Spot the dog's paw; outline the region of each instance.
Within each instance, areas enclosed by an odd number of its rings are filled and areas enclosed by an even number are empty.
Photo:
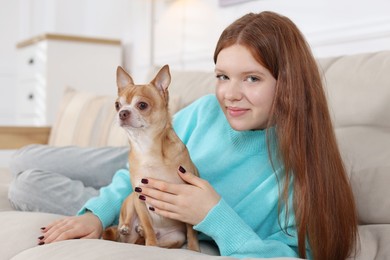
[[[141,225],[137,225],[135,228],[135,231],[142,237],[144,237],[145,236],[143,228]]]
[[[130,234],[130,231],[128,226],[126,225],[122,225],[119,229],[119,231],[121,235],[125,235],[125,236]]]

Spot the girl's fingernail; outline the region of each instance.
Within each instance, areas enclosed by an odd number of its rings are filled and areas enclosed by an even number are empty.
[[[148,184],[149,180],[148,182],[148,179],[143,179],[142,178],[141,183],[146,184]]]
[[[155,211],[155,208],[151,206],[150,205],[149,210],[154,211]]]
[[[179,170],[181,173],[186,173],[186,170],[181,166],[180,165]]]
[[[147,198],[143,195],[141,195],[140,194],[139,199],[145,201],[146,199]]]
[[[46,227],[42,227],[39,229],[44,230],[46,229]]]
[[[136,187],[135,190],[135,192],[142,192],[142,189],[140,187]]]
[[[44,237],[45,236],[41,236],[37,238],[40,240],[42,240]]]
[[[44,245],[46,243],[42,241],[37,244],[39,245]]]

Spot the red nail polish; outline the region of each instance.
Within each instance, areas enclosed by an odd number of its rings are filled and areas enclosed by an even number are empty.
[[[150,211],[155,211],[155,208],[151,206],[149,208]]]
[[[141,195],[140,194],[139,199],[145,201],[146,199],[147,198],[143,195]]]
[[[148,179],[141,179],[141,183],[146,184],[148,184],[149,180],[148,182]]]
[[[42,241],[37,244],[39,245],[44,245],[46,243]]]
[[[186,173],[186,170],[181,166],[180,165],[179,170],[181,173]]]
[[[45,236],[41,236],[37,238],[40,240],[42,240],[44,237]]]
[[[135,190],[135,192],[142,192],[142,189],[140,187],[136,187]]]

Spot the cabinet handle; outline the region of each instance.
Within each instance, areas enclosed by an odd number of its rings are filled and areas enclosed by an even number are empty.
[[[28,61],[29,66],[30,65],[33,65],[34,63],[34,58],[30,58]]]

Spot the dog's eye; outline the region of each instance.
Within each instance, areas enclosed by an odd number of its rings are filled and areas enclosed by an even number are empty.
[[[144,109],[148,108],[148,104],[144,102],[139,102],[137,105],[137,107],[141,110],[146,110]]]
[[[115,108],[118,112],[121,106],[119,102],[115,102]]]

